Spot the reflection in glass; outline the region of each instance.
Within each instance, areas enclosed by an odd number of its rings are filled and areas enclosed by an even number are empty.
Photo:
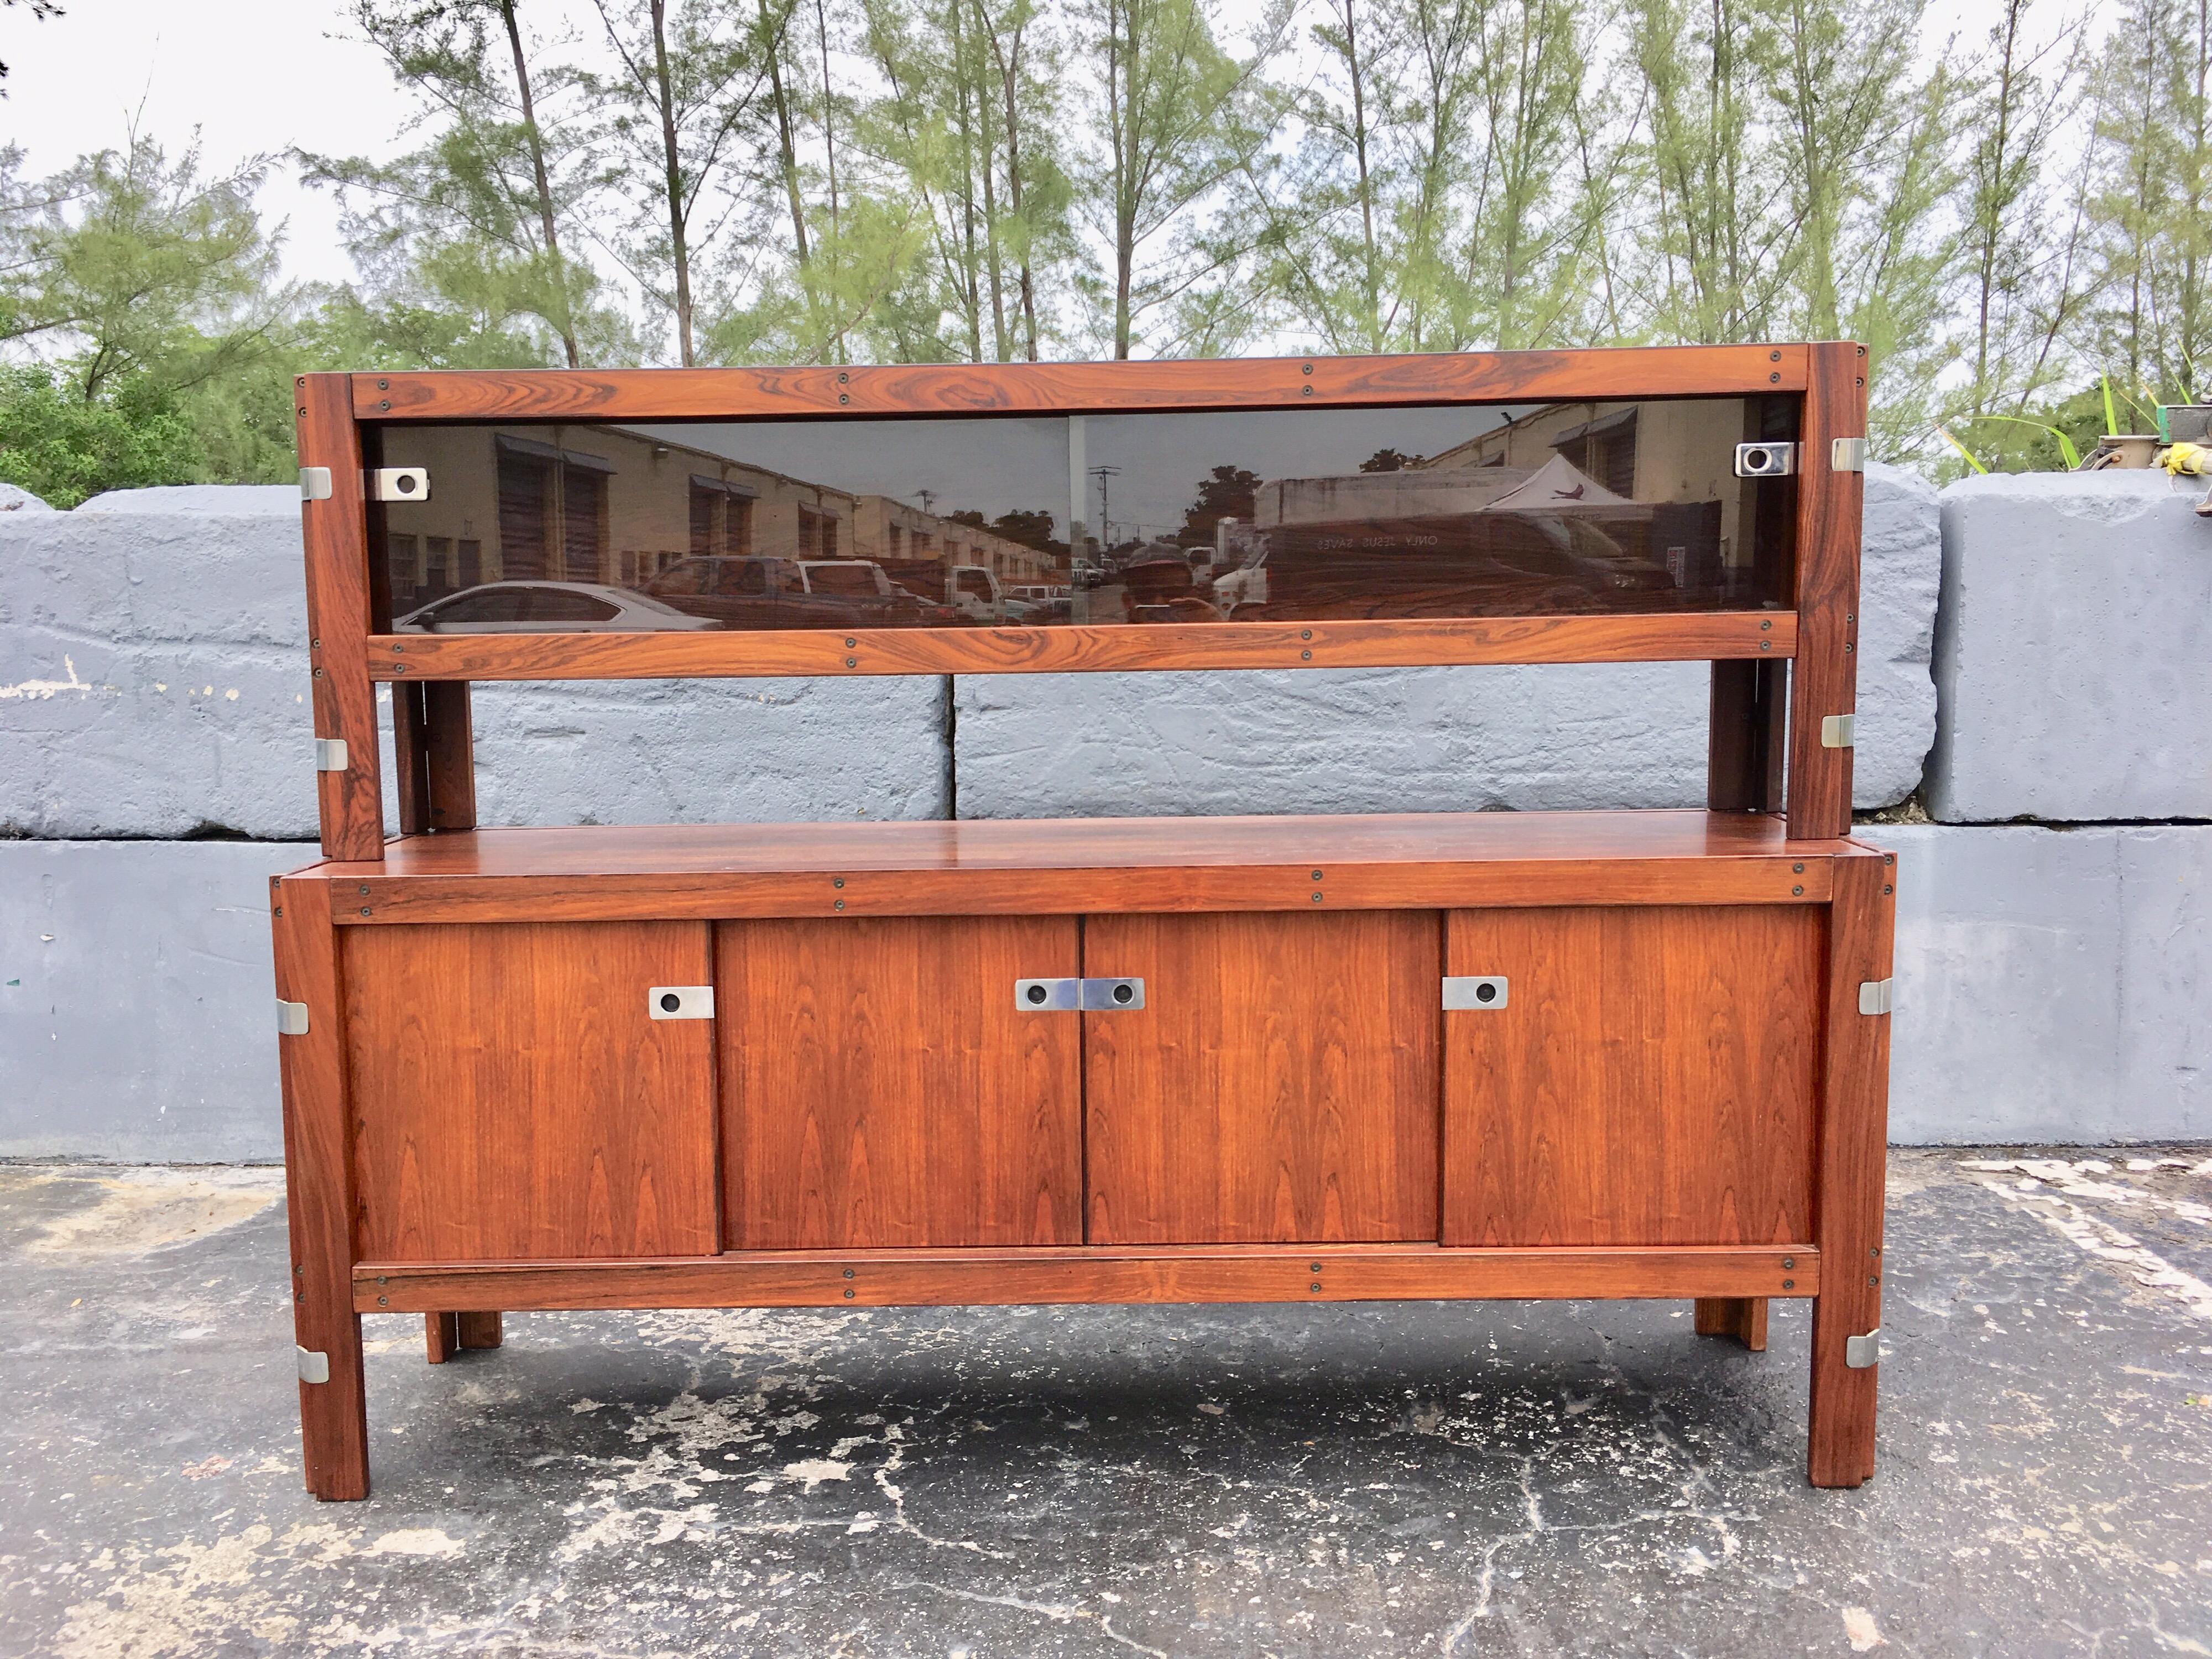
[[[381,509],[389,613],[401,631],[854,629],[1463,617],[1748,608],[1786,604],[1790,581],[1790,480],[1737,480],[1733,450],[1744,438],[1792,435],[1795,402],[1777,398],[1076,416],[614,425],[394,426],[382,429],[383,464],[428,469],[430,499]]]

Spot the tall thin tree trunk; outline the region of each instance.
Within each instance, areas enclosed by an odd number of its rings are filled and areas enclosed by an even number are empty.
[[[827,161],[827,176],[832,241],[832,277],[834,282],[842,253],[840,198],[837,172],[834,111],[834,94],[826,23],[826,0],[815,0],[823,81],[823,121]],[[841,322],[834,336],[836,360],[842,363],[847,360],[844,331]]]
[[[795,137],[789,97],[782,76],[781,56],[785,29],[782,23],[769,30],[769,0],[757,0],[763,37],[778,131],[780,166],[792,218],[797,260],[802,273],[807,270],[811,258],[795,149]]]
[[[1375,233],[1365,112],[1364,75],[1358,55],[1355,16],[1356,0],[1342,0],[1346,61],[1353,106],[1353,134],[1363,234],[1364,319],[1370,350],[1378,352],[1382,349],[1380,325],[1380,281],[1377,249]]]
[[[693,319],[682,172],[666,41],[665,22],[666,0],[651,0],[650,12],[655,55],[657,95],[661,118],[680,360],[684,368],[695,365]]]
[[[559,324],[568,368],[580,367],[580,357],[571,313],[566,270],[560,248],[554,208],[540,131],[535,118],[532,90],[517,16],[515,0],[499,0],[510,46],[524,125],[532,157],[542,230],[561,295]]]
[[[1023,184],[1018,93],[1023,30],[1016,27],[1011,52],[1001,49],[995,30],[991,36],[994,53],[998,58],[1004,91],[1009,202],[1011,216],[1023,227],[1022,252],[1018,275],[1020,307],[1024,325],[1026,356],[1032,362],[1039,358],[1030,229],[1023,211]]]

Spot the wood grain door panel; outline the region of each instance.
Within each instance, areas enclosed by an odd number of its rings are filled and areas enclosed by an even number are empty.
[[[1506,1006],[1444,1015],[1443,1242],[1446,1245],[1675,1245],[1808,1243],[1814,1237],[1810,1187],[1826,911],[1809,905],[1497,909],[1447,913],[1448,973],[1508,976]]]
[[[1076,1013],[1020,1012],[1013,1000],[1016,978],[1072,976],[1076,971],[1078,922],[1071,916],[1003,916],[722,922],[717,930],[726,1236],[728,1249],[863,1248],[1076,1243],[1081,1242],[1080,1030]]]
[[[1091,916],[1085,921],[1084,973],[1146,980],[1145,1008],[1084,1014],[1088,1240],[1091,1243],[1281,1243],[1434,1240],[1437,1228],[1440,929],[1435,911]]]
[[[647,1007],[648,987],[708,983],[709,932],[704,922],[410,926],[341,930],[360,1185],[359,1251],[364,1261],[427,1261],[685,1255],[714,1250],[714,1078],[711,1022],[653,1020]]]

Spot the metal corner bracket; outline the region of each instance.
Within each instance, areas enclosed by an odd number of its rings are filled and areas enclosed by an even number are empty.
[[[330,1379],[330,1364],[327,1352],[311,1351],[295,1343],[298,1378],[305,1383],[326,1384]]]
[[[280,1035],[289,1036],[306,1035],[310,1028],[310,1011],[307,1004],[278,999],[276,1004],[277,1030]]]
[[[1855,714],[1823,716],[1820,727],[1820,743],[1822,747],[1832,749],[1848,749],[1855,746]]]
[[[303,502],[331,499],[333,492],[332,472],[329,467],[302,467],[298,471],[301,497]]]
[[[1888,1014],[1893,1012],[1894,1002],[1894,981],[1893,977],[1877,981],[1862,981],[1859,988],[1858,1009],[1863,1015],[1874,1016]]]
[[[1869,1369],[1877,1365],[1881,1358],[1881,1328],[1877,1326],[1867,1334],[1847,1337],[1844,1346],[1846,1367],[1851,1369]]]
[[[1864,436],[1835,438],[1832,441],[1831,452],[1831,471],[1863,473],[1868,458],[1868,439]]]
[[[344,772],[349,763],[349,751],[347,740],[341,738],[319,738],[314,739],[314,763],[317,772]]]

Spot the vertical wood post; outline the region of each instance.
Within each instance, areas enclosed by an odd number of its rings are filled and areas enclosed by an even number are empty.
[[[1852,799],[1852,750],[1822,746],[1822,720],[1855,711],[1863,474],[1832,470],[1832,441],[1866,434],[1865,348],[1848,343],[1822,343],[1809,347],[1809,379],[1800,431],[1798,509],[1796,559],[1798,642],[1792,680],[1793,714],[1789,749],[1788,832],[1792,839],[1829,839],[1849,833]]]
[[[371,630],[370,580],[362,441],[352,414],[349,377],[337,373],[295,376],[295,390],[300,464],[329,470],[331,492],[328,499],[302,501],[302,516],[315,736],[345,740],[349,755],[344,770],[317,773],[322,850],[327,859],[370,861],[381,859],[384,828],[374,688],[369,675],[366,639]]]
[[[368,1493],[368,1445],[360,1322],[353,1306],[353,1196],[349,1112],[343,1043],[343,991],[327,879],[312,872],[275,879],[270,888],[277,999],[307,1007],[307,1030],[279,1036],[293,1300],[296,1337],[303,1369],[327,1364],[327,1380],[300,1383],[305,1486],[321,1500],[360,1499]]]
[[[1826,1021],[1816,1164],[1817,1242],[1820,1252],[1821,1293],[1814,1299],[1808,1476],[1815,1486],[1857,1486],[1874,1473],[1877,1367],[1850,1367],[1846,1352],[1847,1340],[1875,1332],[1880,1327],[1890,1016],[1860,1012],[1860,986],[1891,975],[1895,869],[1893,854],[1856,849],[1835,860],[1830,931]]]
[[[1697,1334],[1734,1338],[1753,1352],[1764,1352],[1768,1346],[1768,1297],[1717,1297],[1695,1299],[1693,1305],[1694,1328]]]

